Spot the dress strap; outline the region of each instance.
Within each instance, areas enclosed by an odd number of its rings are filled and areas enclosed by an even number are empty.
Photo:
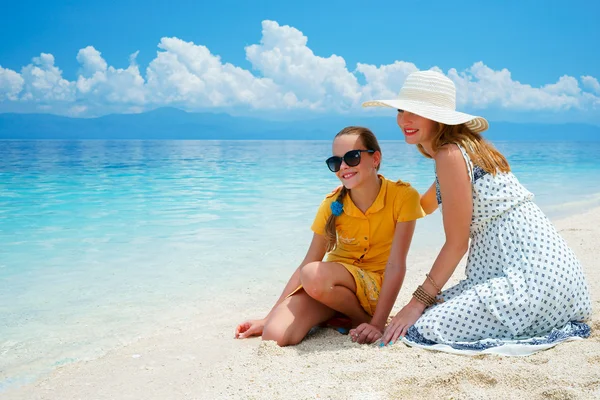
[[[473,171],[474,167],[467,152],[465,150],[461,145],[457,144],[458,148],[459,148],[467,166],[469,177],[472,183],[474,182],[474,173]]]

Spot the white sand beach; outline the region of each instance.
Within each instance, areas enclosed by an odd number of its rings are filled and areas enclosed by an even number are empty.
[[[248,318],[263,316],[278,297],[288,277],[284,272],[270,282],[249,282],[245,290],[216,298],[189,321],[177,326],[166,327],[155,335],[111,351],[102,358],[65,365],[34,383],[2,393],[2,399],[44,399],[147,399],[388,399],[436,398],[445,399],[600,399],[600,254],[596,248],[600,238],[600,208],[553,222],[582,261],[591,289],[594,312],[591,322],[592,334],[588,339],[563,343],[554,348],[527,357],[508,357],[492,355],[460,356],[407,347],[401,342],[385,348],[354,344],[349,338],[331,329],[320,329],[296,347],[282,348],[259,339],[233,340],[233,332],[236,324]],[[429,268],[436,254],[436,249],[410,253],[408,271],[404,287],[396,304],[402,305]],[[463,267],[459,266],[453,282],[462,276]]]

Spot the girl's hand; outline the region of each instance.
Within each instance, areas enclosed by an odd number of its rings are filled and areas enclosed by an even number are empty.
[[[413,299],[396,314],[385,330],[382,338],[382,342],[385,346],[391,342],[395,342],[399,337],[405,336],[408,330],[420,317],[423,313],[426,306]]]
[[[258,320],[249,320],[244,322],[236,327],[235,334],[234,338],[239,339],[247,338],[253,336],[262,336],[263,330],[265,323],[265,319],[260,319]]]
[[[382,335],[382,331],[378,328],[368,323],[363,323],[356,328],[349,331],[350,337],[353,342],[357,342],[361,344],[365,343],[369,344],[374,342],[379,339]]]

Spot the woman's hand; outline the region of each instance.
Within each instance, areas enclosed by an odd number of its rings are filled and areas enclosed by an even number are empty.
[[[356,328],[349,331],[350,336],[353,342],[357,342],[361,344],[365,343],[369,344],[374,342],[379,339],[382,335],[382,330],[368,323],[363,323]]]
[[[262,336],[263,330],[265,323],[265,319],[260,319],[258,320],[249,320],[244,322],[236,327],[235,334],[234,338],[239,339],[247,338],[253,336]]]
[[[420,318],[424,311],[425,305],[413,299],[397,313],[387,327],[382,337],[382,342],[385,346],[391,342],[395,342],[399,337],[405,336],[409,328]]]

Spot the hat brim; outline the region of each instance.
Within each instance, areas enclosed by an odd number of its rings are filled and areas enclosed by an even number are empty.
[[[428,119],[448,125],[456,125],[463,124],[472,131],[476,133],[481,133],[489,128],[489,123],[484,117],[475,116],[445,108],[435,106],[428,103],[411,100],[406,100],[397,99],[393,100],[378,100],[363,102],[362,107],[386,107],[408,111]]]

